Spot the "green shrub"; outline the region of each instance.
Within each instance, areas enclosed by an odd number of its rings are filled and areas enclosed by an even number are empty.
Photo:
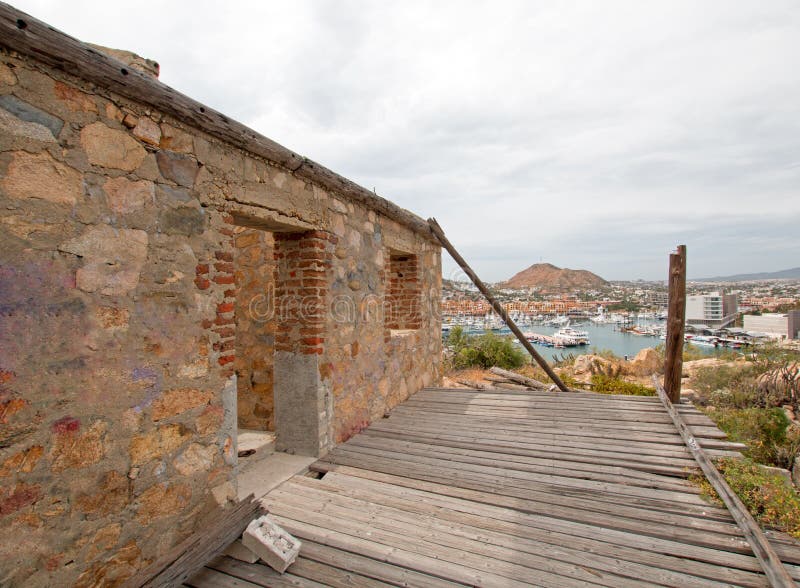
[[[481,335],[470,335],[464,332],[461,327],[454,327],[448,336],[447,343],[452,352],[450,360],[452,369],[462,369],[470,367],[480,367],[485,369],[495,366],[507,369],[513,369],[521,367],[526,363],[527,357],[523,351],[515,346],[512,338],[488,332]]]
[[[771,526],[789,533],[796,537],[800,537],[800,496],[788,481],[780,474],[766,471],[750,460],[730,458],[723,458],[716,461],[717,467],[729,485],[739,497],[753,516],[763,524]],[[691,480],[699,486],[703,495],[720,504],[720,500],[710,483],[703,476],[692,476]]]
[[[731,388],[740,384],[740,383],[755,384],[753,370],[750,366],[736,365],[719,365],[699,367],[691,379],[691,388],[702,394],[709,394],[718,390]]]
[[[644,396],[655,396],[655,390],[637,383],[629,382],[616,378],[601,374],[596,374],[592,376],[591,381],[593,386],[592,390],[599,393]]]
[[[745,455],[760,463],[789,469],[800,445],[800,431],[795,427],[789,428],[790,422],[782,408],[711,408],[706,411],[709,416],[731,440],[747,444],[747,449],[743,451]]]
[[[712,405],[716,407],[743,408],[758,407],[766,408],[777,406],[780,400],[758,391],[757,370],[751,364],[737,364],[700,367],[692,377],[690,383],[691,388],[697,393],[697,402],[701,405]]]

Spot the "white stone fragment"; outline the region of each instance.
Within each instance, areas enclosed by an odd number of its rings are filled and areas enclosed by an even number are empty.
[[[247,548],[255,553],[268,565],[281,574],[296,560],[302,543],[276,524],[267,514],[249,523],[242,537],[242,544]]]
[[[238,540],[233,543],[225,550],[224,555],[228,556],[247,563],[254,563],[259,560],[259,556],[243,545],[242,540]]]

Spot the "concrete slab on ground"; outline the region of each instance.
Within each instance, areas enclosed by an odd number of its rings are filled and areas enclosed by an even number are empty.
[[[276,487],[293,476],[307,471],[309,465],[318,459],[313,457],[294,455],[276,452],[247,466],[238,474],[238,499],[240,500],[252,493],[258,498],[263,496]]]

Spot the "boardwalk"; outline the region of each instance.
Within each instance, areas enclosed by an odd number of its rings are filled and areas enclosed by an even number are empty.
[[[306,586],[413,586],[417,587],[488,586],[701,586],[767,586],[766,579],[727,510],[707,504],[686,478],[696,467],[658,399],[579,393],[526,392],[432,389],[424,390],[313,465],[312,472],[323,477],[296,476],[265,496],[264,502],[278,522],[303,541],[302,556],[282,578],[264,566],[218,557],[189,583],[195,587]],[[704,448],[720,456],[735,449],[706,417],[690,406],[679,407]],[[770,532],[771,541],[795,580],[800,578],[800,546],[786,536]]]

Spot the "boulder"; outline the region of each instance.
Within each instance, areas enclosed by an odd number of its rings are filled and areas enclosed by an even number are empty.
[[[596,355],[580,355],[575,361],[573,368],[574,375],[591,375],[600,374],[611,377],[617,377],[622,371],[622,366],[618,360],[612,360]]]
[[[626,366],[626,372],[635,376],[647,376],[658,373],[663,368],[663,360],[654,348],[645,348],[638,352],[634,359]]]

